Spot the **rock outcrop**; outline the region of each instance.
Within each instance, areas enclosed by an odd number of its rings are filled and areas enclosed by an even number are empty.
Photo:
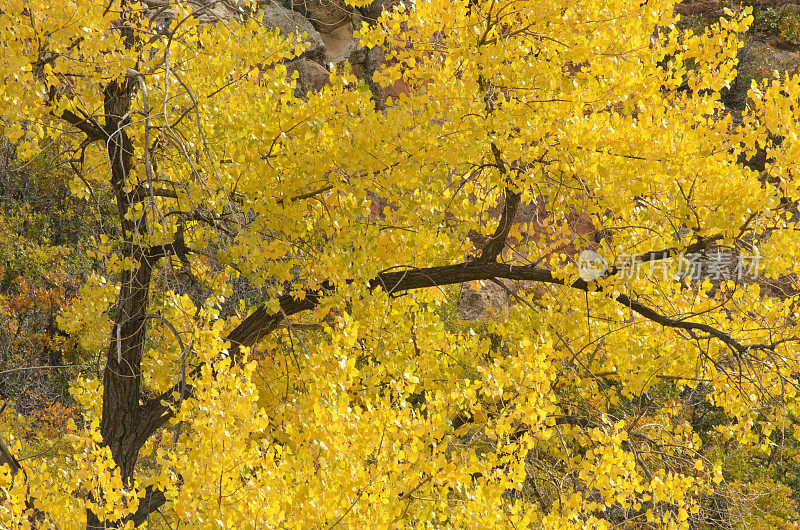
[[[283,4],[289,9],[302,15],[316,27],[321,33],[329,33],[351,22],[353,11],[343,0],[282,0]]]
[[[326,47],[322,37],[312,24],[305,18],[301,14],[288,9],[273,0],[260,4],[261,23],[267,27],[277,28],[285,38],[300,38],[302,34],[307,34],[303,41],[310,46],[303,54],[303,58],[315,61],[324,61],[326,54]]]

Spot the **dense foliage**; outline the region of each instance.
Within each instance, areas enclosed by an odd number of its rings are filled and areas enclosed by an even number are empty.
[[[754,18],[749,8],[733,9],[698,29],[680,26],[671,1],[432,0],[387,6],[377,21],[357,27],[361,47],[382,52],[381,66],[365,73],[340,62],[323,89],[299,97],[287,61],[308,51],[308,41],[288,37],[260,23],[263,3],[234,3],[236,15],[213,23],[203,17],[214,6],[176,2],[6,1],[0,8],[0,100],[7,193],[0,223],[2,364],[4,408],[0,420],[0,519],[4,525],[107,528],[188,524],[237,528],[392,527],[773,527],[796,524],[799,498],[797,269],[800,76],[775,73],[753,80],[741,109],[726,108],[742,36]],[[510,301],[473,321],[458,318],[473,291]],[[37,386],[27,402],[18,397],[33,381]],[[351,12],[371,2],[347,0]]]

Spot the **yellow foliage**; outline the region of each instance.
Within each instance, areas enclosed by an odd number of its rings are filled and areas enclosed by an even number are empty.
[[[748,12],[730,13],[698,35],[678,31],[672,2],[499,0],[479,2],[432,0],[398,5],[358,31],[362,46],[382,46],[387,59],[366,88],[345,66],[334,68],[328,86],[304,100],[295,97],[285,62],[303,52],[306,46],[261,26],[251,12],[211,25],[193,3],[173,2],[174,21],[161,28],[144,10],[151,3],[9,1],[0,13],[0,91],[0,117],[22,153],[35,152],[43,138],[59,135],[82,158],[71,188],[83,200],[104,182],[113,188],[117,217],[90,249],[103,266],[88,278],[76,300],[58,316],[58,326],[102,362],[71,385],[82,420],[67,422],[64,446],[23,461],[28,476],[0,473],[0,518],[12,525],[46,511],[42,524],[81,528],[93,517],[108,527],[132,527],[154,487],[164,495],[163,519],[205,528],[428,527],[689,527],[703,524],[713,495],[734,499],[722,465],[706,447],[735,442],[768,456],[796,416],[797,316],[793,296],[766,298],[757,285],[687,278],[675,271],[713,242],[763,263],[762,277],[798,273],[798,230],[785,205],[797,200],[799,76],[754,85],[742,117],[735,121],[719,97],[734,77],[740,35],[753,20]],[[478,298],[490,286],[514,302],[507,315],[478,322],[458,320],[453,284],[468,282]],[[739,163],[767,134],[783,137],[762,177]],[[592,248],[610,265],[598,280],[580,277],[579,251]],[[525,221],[494,229],[516,195]],[[508,244],[488,260],[473,255],[474,232],[485,236],[478,255],[497,240]],[[702,406],[726,419],[706,427],[692,414]],[[616,267],[633,255],[641,259],[634,275]],[[253,299],[229,301],[246,281]],[[448,264],[454,277],[432,285]],[[122,98],[125,118],[108,110]],[[382,89],[392,96],[375,104]]]

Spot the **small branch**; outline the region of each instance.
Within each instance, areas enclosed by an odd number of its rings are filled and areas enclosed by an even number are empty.
[[[291,202],[294,202],[298,200],[301,200],[314,197],[315,196],[330,190],[335,186],[329,185],[316,190],[307,193],[292,197],[288,200]],[[284,204],[284,199],[280,199],[276,202],[279,204]]]
[[[178,197],[177,193],[172,190],[158,188],[152,189],[140,185],[131,192],[129,194],[129,203],[132,204],[138,203],[151,197],[164,197],[177,199]]]
[[[164,217],[177,216],[179,217],[178,223],[179,229],[188,221],[197,221],[202,222],[222,232],[230,237],[234,237],[237,234],[232,230],[223,225],[224,220],[222,216],[217,216],[209,212],[205,212],[198,209],[188,211],[177,211],[167,212]]]

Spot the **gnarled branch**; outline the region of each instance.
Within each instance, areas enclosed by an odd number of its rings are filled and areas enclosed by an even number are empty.
[[[533,265],[517,266],[494,262],[484,263],[474,261],[457,264],[380,273],[367,284],[368,290],[382,289],[389,294],[418,289],[482,280],[502,279],[530,281],[565,286],[584,291],[601,291],[595,282],[587,282],[581,279],[568,283],[556,277],[549,271]],[[251,346],[270,333],[287,317],[316,307],[322,299],[336,290],[333,284],[326,282],[318,289],[306,293],[302,300],[287,294],[280,297],[278,312],[270,313],[265,305],[260,306],[227,335],[226,340],[230,342],[229,354],[235,360],[239,360],[241,347]],[[775,345],[744,345],[729,334],[705,323],[674,319],[652,309],[624,294],[619,294],[613,299],[647,319],[665,327],[691,332],[702,332],[721,341],[738,354],[743,354],[752,349],[773,349]],[[189,398],[192,392],[192,386],[179,382],[156,398],[147,402],[141,409],[142,425],[147,425],[147,438],[174,415],[173,407],[180,401]],[[197,376],[203,367],[202,363],[187,374],[189,379]]]

